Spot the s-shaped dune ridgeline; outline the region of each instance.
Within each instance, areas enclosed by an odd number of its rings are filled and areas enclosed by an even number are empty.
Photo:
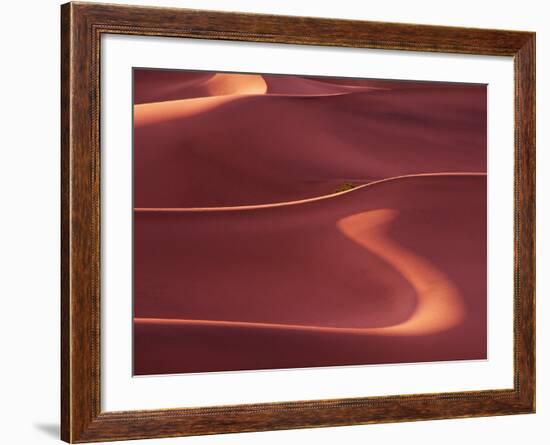
[[[134,152],[134,373],[140,375],[233,370],[474,359],[486,358],[486,99],[485,86],[423,82],[365,80],[148,70],[135,70]]]

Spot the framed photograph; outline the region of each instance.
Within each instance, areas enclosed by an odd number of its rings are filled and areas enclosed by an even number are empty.
[[[62,439],[70,443],[466,417],[534,413],[535,404],[535,34],[525,32],[69,2],[62,6],[62,247]]]

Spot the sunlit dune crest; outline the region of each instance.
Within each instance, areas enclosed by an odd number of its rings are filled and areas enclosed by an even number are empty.
[[[392,326],[371,328],[352,328],[279,323],[270,323],[239,321],[186,319],[152,318],[139,317],[134,319],[137,324],[148,325],[192,325],[243,328],[259,328],[349,334],[398,336],[414,336],[429,335],[453,328],[463,320],[465,312],[461,297],[457,289],[447,277],[425,259],[418,256],[397,244],[388,237],[387,232],[390,223],[398,214],[397,210],[381,209],[359,213],[343,218],[337,222],[337,226],[344,235],[382,258],[404,276],[416,291],[418,300],[416,310],[408,320]]]
[[[335,96],[349,94],[359,91],[364,92],[382,90],[382,88],[351,87],[336,85],[330,85],[322,87],[313,87],[299,94],[292,89],[284,89],[280,92],[275,93],[268,91],[268,85],[263,75],[218,73],[206,79],[201,79],[194,84],[195,88],[199,88],[203,91],[200,96],[194,97],[142,103],[134,105],[134,124],[136,128],[146,125],[165,122],[177,119],[188,118],[206,112],[240,97],[254,95],[285,96],[291,97],[310,96]],[[305,79],[297,79],[301,82],[314,83],[314,81]]]
[[[355,93],[338,92],[318,94],[299,95],[287,94],[265,94],[265,87],[263,91],[255,91],[256,85],[250,84],[248,90],[245,86],[240,90],[233,90],[233,83],[216,82],[204,84],[206,88],[211,89],[214,93],[210,96],[174,100],[170,100],[159,102],[145,103],[134,105],[134,127],[138,128],[142,126],[155,124],[172,121],[178,119],[184,119],[211,111],[234,100],[250,96],[261,96],[298,98],[303,97],[319,97],[342,96],[354,94]]]
[[[390,264],[405,277],[416,291],[418,300],[416,311],[407,321],[394,326],[376,329],[376,334],[395,335],[427,335],[452,328],[460,323],[464,317],[465,312],[460,294],[452,282],[440,271],[427,260],[418,256],[397,244],[389,237],[387,233],[390,222],[397,216],[397,212],[389,209],[381,209],[359,213],[343,218],[337,224],[339,228],[346,236],[379,256]]]
[[[252,94],[266,94],[267,86],[261,75],[244,75],[222,74],[218,73],[201,83],[210,96],[139,104],[134,106],[134,126],[138,127],[162,122],[180,118],[186,118],[206,112],[235,98]]]
[[[241,95],[250,94],[265,94],[267,90],[267,86],[265,80],[261,75],[241,74],[237,75],[233,74],[217,73],[212,78],[207,81],[205,86],[211,96],[215,96],[239,94]]]
[[[233,206],[211,207],[188,207],[180,208],[176,207],[164,208],[149,208],[135,207],[134,211],[140,213],[152,212],[156,213],[169,212],[206,212],[254,210],[297,205],[315,202],[336,197],[350,193],[353,193],[366,187],[370,187],[385,183],[402,179],[412,178],[433,177],[451,177],[455,176],[460,177],[479,176],[484,177],[488,174],[484,172],[434,172],[432,173],[423,173],[402,175],[374,181],[349,189],[328,194],[299,200],[262,204]]]
[[[302,89],[301,95],[289,93],[290,87],[273,94],[234,94],[204,97],[209,82],[216,83],[213,75],[194,87],[193,96],[175,95],[171,101],[142,103],[135,106],[134,136],[135,176],[134,194],[136,207],[213,207],[247,205],[296,200],[331,193],[347,182],[357,185],[371,181],[406,174],[442,171],[482,171],[486,170],[485,141],[480,135],[483,102],[471,92],[456,89],[442,97],[441,91],[407,90],[398,94],[388,91],[337,93],[318,95],[319,91]],[[448,102],[453,104],[451,114]]]

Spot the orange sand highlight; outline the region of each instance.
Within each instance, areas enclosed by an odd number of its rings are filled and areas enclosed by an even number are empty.
[[[235,327],[247,327],[336,333],[399,336],[415,336],[428,335],[447,330],[459,325],[464,317],[465,312],[460,294],[449,278],[428,261],[400,246],[388,236],[388,228],[392,220],[398,216],[397,210],[381,209],[356,214],[340,219],[337,223],[338,229],[350,239],[382,258],[398,271],[411,285],[417,293],[418,303],[415,311],[409,319],[393,326],[374,328],[347,328],[291,324],[214,320],[182,319],[134,318],[136,324],[189,325]]]
[[[252,94],[265,94],[267,91],[267,84],[261,75],[248,75],[244,74],[238,75],[221,73],[217,73],[210,79],[206,83],[207,92],[212,96],[218,96],[233,95],[237,94],[241,95]]]
[[[134,106],[134,125],[137,127],[179,118],[184,118],[208,111],[215,107],[238,97],[253,94],[265,94],[267,90],[266,82],[261,75],[238,75],[218,73],[207,79],[197,82],[210,96],[140,104]]]
[[[258,210],[228,211],[136,211],[139,289],[135,309],[135,340],[141,348],[134,365],[137,375],[215,370],[386,363],[485,358],[484,337],[486,323],[484,253],[485,174],[413,175],[347,191],[330,198]]]
[[[262,75],[230,74],[218,73],[209,78],[198,82],[194,85],[203,88],[205,96],[180,99],[176,99],[138,104],[134,106],[134,126],[138,127],[188,117],[207,112],[219,106],[241,97],[253,95],[264,95],[284,97],[300,96],[309,97],[337,96],[362,92],[388,90],[383,88],[368,88],[353,86],[335,86],[314,89],[306,94],[282,93],[268,93],[268,86]],[[301,82],[317,83],[315,81],[301,79]]]
[[[449,329],[460,324],[464,317],[465,311],[460,294],[449,278],[428,261],[400,246],[387,235],[389,223],[398,215],[397,211],[386,209],[381,209],[359,213],[343,218],[337,224],[340,230],[349,238],[385,260],[399,272],[411,285],[415,289],[418,300],[417,308],[411,317],[403,323],[388,327],[373,329],[377,335],[428,335]]]

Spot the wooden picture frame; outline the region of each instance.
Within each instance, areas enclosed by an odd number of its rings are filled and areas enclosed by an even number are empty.
[[[62,169],[61,322],[61,437],[71,443],[315,427],[528,413],[535,412],[535,33],[526,32],[264,15],[82,3],[68,3],[61,6],[61,126]],[[322,400],[197,408],[118,412],[102,412],[100,400],[100,304],[100,111],[100,39],[103,34],[118,34],[332,46],[507,56],[514,57],[515,81],[515,154],[514,345],[514,389]]]

